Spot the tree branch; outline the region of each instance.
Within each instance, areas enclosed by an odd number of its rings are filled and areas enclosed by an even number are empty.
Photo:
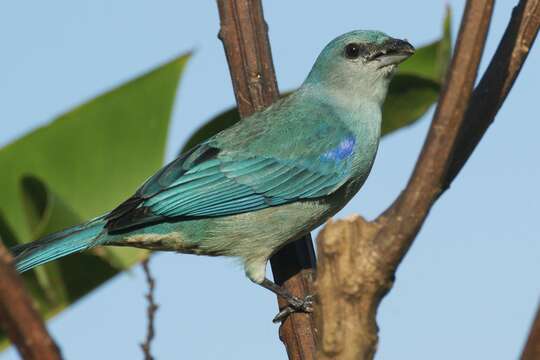
[[[457,41],[457,45],[441,96],[426,140],[412,175],[406,188],[394,203],[377,221],[384,224],[377,236],[379,251],[394,269],[408,250],[434,202],[443,193],[448,166],[452,159],[458,135],[465,121],[464,115],[468,106],[490,23],[494,0],[469,0],[465,9]]]
[[[540,359],[540,305],[532,325],[530,331],[529,335],[521,356],[521,360],[536,360]]]
[[[59,349],[49,334],[40,316],[33,306],[32,302],[25,289],[22,280],[17,273],[13,266],[13,258],[0,240],[0,323],[2,327],[6,332],[8,336],[19,352],[22,358],[28,360],[61,360],[61,355]]]
[[[540,0],[526,1],[522,0],[513,10],[510,21],[495,53],[484,75],[475,89],[457,142],[456,151],[452,160],[446,181],[446,188],[457,175],[472,153],[487,129],[494,119],[512,87],[527,57],[537,35],[540,24]]]
[[[279,97],[265,21],[260,0],[219,0],[218,5],[221,22],[219,37],[222,41],[225,49],[240,115],[245,117],[268,106]],[[313,270],[315,266],[315,257],[311,238],[308,236],[288,245],[271,258],[271,263],[275,282],[283,286],[294,295],[302,298],[311,293]],[[283,322],[280,328],[280,337],[285,345],[290,359],[315,359],[315,333],[314,322],[311,315],[298,313],[290,316]],[[280,308],[286,306],[285,302],[278,298]]]
[[[150,255],[142,261],[142,265],[148,287],[148,291],[145,297],[148,303],[147,308],[147,328],[146,337],[144,343],[140,344],[145,360],[154,360],[154,357],[152,356],[151,349],[152,342],[155,336],[155,325],[154,327],[155,316],[158,306],[155,302],[154,298],[155,280],[152,276],[149,265]]]
[[[540,0],[522,0],[513,12],[509,24],[497,50],[485,74],[473,94],[472,90],[492,14],[493,0],[469,0],[463,16],[456,49],[441,97],[428,135],[410,180],[406,188],[391,206],[373,222],[368,222],[359,217],[328,223],[318,237],[319,265],[317,280],[319,306],[316,310],[321,345],[318,354],[320,359],[371,359],[376,351],[377,337],[376,311],[382,299],[392,287],[395,271],[414,240],[432,206],[459,172],[484,134],[505,99],[525,60],[540,27]]]

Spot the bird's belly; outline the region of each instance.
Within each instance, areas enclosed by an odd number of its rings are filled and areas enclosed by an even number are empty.
[[[237,256],[247,260],[254,258],[268,257],[288,242],[296,239],[314,229],[335,213],[333,205],[325,200],[323,201],[305,201],[273,207],[253,212],[218,218],[190,221],[180,224],[181,232],[189,243],[197,246],[199,253],[213,255]]]
[[[366,177],[347,183],[331,195],[320,199],[301,201],[257,211],[226,217],[182,223],[182,232],[199,244],[199,249],[204,253],[212,255],[221,255],[238,256],[248,260],[254,258],[269,257],[287,243],[293,241],[310,232],[323,223],[344,207],[349,200],[356,194]],[[204,237],[198,237],[203,233]]]

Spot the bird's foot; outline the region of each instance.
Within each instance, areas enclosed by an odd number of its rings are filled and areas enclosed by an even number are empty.
[[[293,313],[298,312],[309,313],[313,312],[313,301],[314,295],[309,295],[302,299],[295,297],[291,297],[287,299],[288,303],[288,306],[284,308],[274,317],[273,322],[276,323],[281,322]]]

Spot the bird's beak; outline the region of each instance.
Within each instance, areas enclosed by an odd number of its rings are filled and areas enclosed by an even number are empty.
[[[369,61],[378,61],[378,68],[380,68],[391,65],[396,65],[404,61],[408,58],[415,53],[415,49],[409,42],[405,40],[395,39],[390,39],[381,44],[380,48],[376,51],[369,57]]]

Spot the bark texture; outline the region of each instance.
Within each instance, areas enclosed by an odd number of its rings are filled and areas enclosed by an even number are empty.
[[[246,117],[257,111],[262,110],[279,98],[278,90],[267,32],[267,25],[263,16],[261,0],[219,0],[218,5],[221,22],[219,36],[224,46],[240,115]],[[313,273],[315,266],[315,255],[311,238],[308,236],[286,246],[272,257],[271,264],[275,282],[284,287],[294,295],[303,298],[312,293]],[[316,349],[316,334],[315,323],[311,314],[295,313],[287,318],[280,327],[280,338],[285,344],[289,359],[300,360],[315,359]],[[287,304],[283,299],[278,298],[279,307],[283,309]]]
[[[540,307],[539,307],[536,315],[532,325],[530,329],[529,335],[521,356],[521,360],[536,360],[540,359]]]
[[[20,353],[22,359],[29,360],[60,360],[61,356],[60,351],[52,338],[49,334],[41,317],[34,307],[30,298],[27,293],[22,280],[13,266],[13,259],[11,255],[0,240],[0,323],[10,339]]]

